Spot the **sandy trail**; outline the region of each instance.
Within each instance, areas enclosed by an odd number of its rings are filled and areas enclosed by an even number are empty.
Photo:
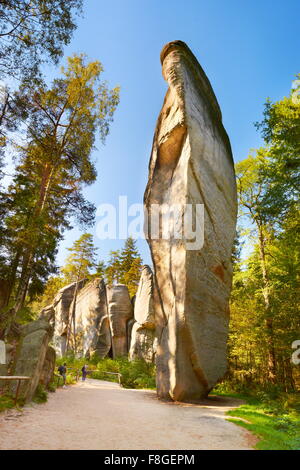
[[[60,389],[53,394],[49,394],[48,402],[41,405],[28,405],[20,412],[10,410],[0,415],[0,449],[25,449],[74,450],[78,449],[147,450],[160,449],[164,450],[241,449],[251,449],[254,442],[252,435],[245,430],[225,420],[224,412],[229,409],[240,404],[236,401],[223,398],[207,400],[200,405],[170,403],[157,400],[154,391],[122,389],[114,383],[88,379],[86,382]]]

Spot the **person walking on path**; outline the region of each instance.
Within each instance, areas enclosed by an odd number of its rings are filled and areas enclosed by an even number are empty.
[[[86,380],[87,372],[87,367],[88,366],[84,365],[81,370],[82,372],[82,381],[85,381]]]
[[[59,366],[58,371],[61,377],[63,377],[63,386],[65,389],[66,385],[66,374],[67,370],[66,363],[62,364],[64,365]]]

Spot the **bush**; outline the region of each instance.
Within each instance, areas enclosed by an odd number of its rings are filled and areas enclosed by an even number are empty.
[[[156,385],[155,378],[155,368],[153,364],[149,364],[142,360],[129,361],[125,358],[118,358],[114,360],[107,358],[98,362],[97,367],[97,372],[92,374],[92,378],[111,381],[118,382],[118,376],[108,374],[105,372],[121,373],[121,385],[125,388],[132,388],[139,389],[146,388],[155,389]]]
[[[12,397],[8,395],[1,395],[0,398],[0,412],[4,411],[4,410],[13,408],[14,406],[14,401]]]
[[[47,401],[48,397],[47,391],[46,391],[44,386],[40,384],[37,387],[33,400],[36,403],[44,403]]]
[[[49,392],[54,393],[56,391],[57,387],[57,381],[56,383],[55,378],[53,381],[48,384],[47,389]]]
[[[122,357],[114,359],[109,358],[99,359],[99,357],[95,356],[90,360],[83,358],[76,358],[72,355],[69,355],[57,360],[57,366],[66,363],[68,368],[73,370],[68,370],[67,383],[75,383],[76,370],[80,371],[84,364],[87,364],[90,371],[96,370],[88,376],[95,379],[118,382],[118,376],[116,375],[107,374],[106,372],[121,373],[121,385],[125,388],[133,388],[140,389],[144,388],[155,389],[156,385],[156,379],[155,366],[142,360],[128,361],[128,359]]]

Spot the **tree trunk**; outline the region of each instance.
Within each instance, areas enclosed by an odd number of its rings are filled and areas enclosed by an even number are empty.
[[[23,307],[28,289],[29,284],[32,273],[34,258],[39,241],[40,237],[38,235],[37,238],[25,252],[23,257],[22,270],[17,292],[14,308],[15,316],[19,310]],[[40,187],[40,191],[39,196],[35,209],[31,229],[35,224],[37,233],[41,230],[37,223],[37,220],[41,215],[45,207],[51,186],[51,182],[53,174],[54,168],[47,164],[46,163],[44,170]]]

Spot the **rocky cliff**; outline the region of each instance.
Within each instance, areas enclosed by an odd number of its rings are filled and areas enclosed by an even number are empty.
[[[75,329],[77,354],[89,357],[96,354],[101,358],[108,356],[114,357],[127,356],[129,347],[128,330],[128,324],[133,315],[133,308],[130,299],[128,289],[125,285],[105,285],[104,280],[96,279],[90,282],[80,281],[77,291],[75,311],[72,306],[75,296],[75,283],[61,289],[55,298],[52,307],[46,309],[54,310],[54,342],[56,351],[59,356],[66,354],[67,350],[74,350],[74,325],[71,312],[75,312]]]
[[[153,262],[156,287],[154,305],[158,341],[157,354],[157,388],[159,396],[176,400],[187,400],[205,396],[226,371],[226,345],[229,317],[228,304],[232,278],[231,255],[235,232],[237,207],[235,177],[230,143],[222,122],[221,112],[210,83],[199,63],[186,44],[175,40],[164,47],[161,54],[162,73],[169,86],[156,126],[149,168],[149,178],[144,200],[149,216],[153,211],[153,207],[168,207],[175,205],[180,208],[177,222],[172,217],[165,228],[170,238],[154,237],[151,231],[151,216],[147,230],[149,234],[149,243]],[[199,238],[194,246],[190,236],[191,229],[184,232],[182,237],[175,236],[174,228],[179,221],[184,219],[188,204],[193,207],[198,203],[204,210],[204,219],[199,218],[198,233],[192,234]],[[198,222],[194,218],[193,227]]]
[[[149,266],[145,265],[142,270],[141,276],[135,298],[134,309],[134,322],[131,333],[131,339],[129,357],[132,360],[137,359],[143,359],[148,362],[153,362],[155,355],[155,322],[153,300],[153,274]]]

